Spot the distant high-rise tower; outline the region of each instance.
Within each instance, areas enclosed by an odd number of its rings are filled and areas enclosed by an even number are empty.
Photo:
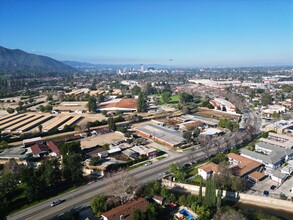
[[[144,71],[144,67],[142,63],[140,66],[140,71],[143,72]]]

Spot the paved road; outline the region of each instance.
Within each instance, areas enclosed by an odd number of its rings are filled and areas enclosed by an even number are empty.
[[[8,220],[25,219],[51,219],[75,207],[81,207],[88,206],[91,199],[95,195],[102,193],[107,193],[107,186],[111,180],[119,179],[117,175],[111,178],[107,178],[98,181],[94,183],[64,194],[62,196],[58,196],[53,199],[41,203],[12,215],[8,216]],[[191,158],[187,155],[191,152],[184,152],[184,153],[173,155],[173,157],[158,161],[149,166],[145,166],[129,171],[129,175],[130,174],[134,176],[138,184],[145,183],[150,180],[159,179],[163,176],[163,172],[167,171],[170,164],[176,162],[185,163],[191,161]],[[54,207],[50,207],[51,201],[56,199],[67,199],[64,203]],[[197,160],[205,157],[205,153],[200,150],[195,151],[196,156],[193,158]]]

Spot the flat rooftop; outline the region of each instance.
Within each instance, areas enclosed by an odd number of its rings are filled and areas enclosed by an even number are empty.
[[[177,145],[182,143],[182,142],[186,140],[183,138],[181,133],[175,130],[164,127],[159,125],[153,124],[145,124],[135,128],[136,130],[152,136],[163,141],[173,145]]]
[[[193,115],[192,115],[186,114],[188,115],[183,115],[177,118],[179,120],[184,121],[182,122],[193,121],[202,121],[200,122],[204,123],[208,125],[215,126],[218,124],[219,120],[215,119],[209,118]]]

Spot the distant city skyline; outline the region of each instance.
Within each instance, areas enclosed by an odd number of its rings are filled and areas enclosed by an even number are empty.
[[[250,66],[293,65],[293,1],[289,0],[280,1],[276,0],[242,0],[238,1],[228,0],[217,1],[213,0],[202,1],[178,0],[154,0],[96,1],[92,0],[80,1],[61,0],[45,1],[30,0],[22,1],[12,0],[8,1],[0,0],[0,45],[12,49],[19,49],[32,53],[49,56],[58,60],[68,60],[100,64],[156,64],[187,67],[222,66]]]

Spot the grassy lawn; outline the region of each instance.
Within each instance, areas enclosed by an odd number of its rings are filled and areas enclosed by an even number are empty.
[[[195,176],[197,177],[191,179],[190,182],[191,182],[195,185],[200,185],[200,181],[202,181],[202,185],[205,186],[205,180],[202,179],[200,175]]]
[[[187,174],[188,176],[192,176],[198,173],[198,168],[194,168],[194,169],[188,172]]]
[[[175,104],[173,103],[178,103],[179,101],[179,96],[178,95],[174,95],[172,96],[171,97],[171,98],[169,102],[170,103]]]
[[[150,161],[146,161],[144,162],[138,163],[131,166],[127,168],[127,170],[131,170],[139,167],[144,165]]]
[[[169,100],[168,104],[175,104],[179,103],[179,96],[177,95],[172,95],[170,98],[170,102]],[[163,104],[164,104],[162,99],[161,94],[155,94],[152,96],[160,97],[160,103]]]

